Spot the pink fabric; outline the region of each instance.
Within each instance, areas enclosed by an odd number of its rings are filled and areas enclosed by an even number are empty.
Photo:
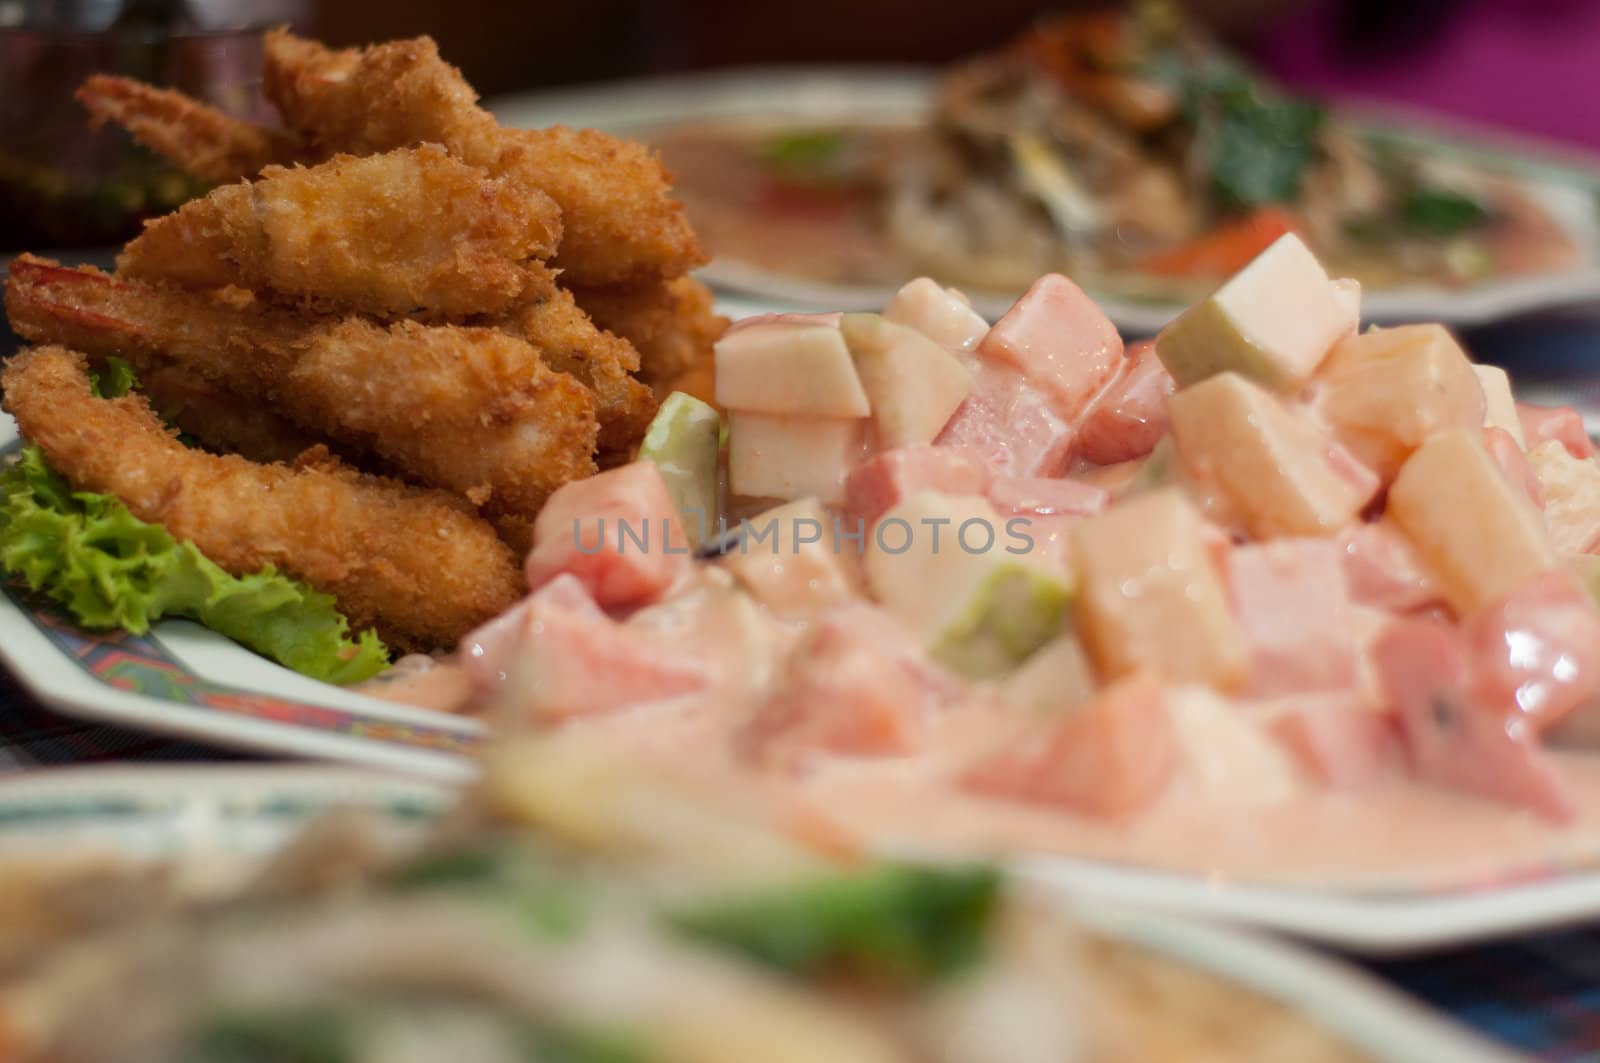
[[[1600,149],[1600,109],[1596,89],[1600,74],[1600,3],[1595,0],[1468,0],[1432,39],[1419,41],[1413,51],[1367,62],[1340,53],[1335,0],[1318,0],[1268,36],[1259,50],[1259,58],[1277,77],[1297,88],[1334,97],[1395,101],[1532,134]]]

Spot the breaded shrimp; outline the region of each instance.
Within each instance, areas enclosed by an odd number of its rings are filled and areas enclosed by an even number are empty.
[[[140,519],[161,525],[230,572],[244,575],[269,563],[333,596],[356,630],[372,627],[404,649],[444,648],[515,601],[522,587],[514,557],[489,526],[451,496],[356,473],[315,452],[296,466],[255,464],[236,456],[219,456],[183,447],[138,394],[107,401],[90,394],[83,355],[49,346],[16,355],[0,374],[5,409],[16,418],[22,435],[41,448],[52,466],[79,489],[114,494]]]
[[[529,283],[529,262],[550,257],[561,238],[560,210],[548,196],[518,189],[452,157],[435,144],[360,158],[341,156],[310,168],[267,168],[256,182],[227,185],[169,215],[150,221],[119,259],[119,273],[206,289],[232,285],[274,293],[320,309],[348,308],[377,315],[425,314],[449,319],[506,310]]]
[[[712,292],[690,275],[666,281],[655,281],[637,285],[573,289],[575,300],[599,327],[630,341],[640,356],[640,378],[660,390],[711,355],[713,345],[727,327],[729,319],[714,312]]]
[[[233,288],[210,294],[167,289],[111,277],[90,268],[65,269],[29,255],[13,261],[5,299],[14,330],[35,343],[60,343],[96,356],[119,355],[139,369],[171,362],[229,391],[267,403],[276,413],[410,479],[460,493],[492,514],[535,514],[549,493],[566,482],[592,474],[597,430],[593,395],[577,380],[546,365],[535,348],[497,329],[427,326],[405,320],[386,327],[361,317],[309,319],[293,312],[262,306],[247,293]]]
[[[302,159],[306,149],[297,136],[289,131],[263,127],[232,116],[175,91],[156,88],[125,77],[93,75],[80,87],[75,96],[90,113],[96,128],[109,120],[126,129],[136,141],[158,154],[179,169],[202,181],[220,184],[253,177],[268,165],[289,163]]]
[[[549,365],[584,382],[595,394],[600,429],[598,439],[601,451],[612,452],[628,449],[641,438],[655,412],[656,402],[650,389],[632,376],[640,368],[639,354],[627,341],[598,328],[576,304],[570,292],[556,285],[552,275],[546,284],[530,292],[523,304],[497,323],[503,329],[536,347]]]
[[[204,447],[215,452],[234,453],[256,462],[289,462],[318,443],[315,437],[280,417],[258,401],[252,401],[208,381],[174,364],[145,365],[138,375],[138,385],[160,416]]]
[[[562,244],[553,262],[575,283],[598,285],[681,275],[707,260],[678,203],[669,196],[669,176],[650,149],[591,130],[504,130],[477,102],[476,94],[456,69],[441,59],[435,43],[427,37],[385,43],[358,50],[335,51],[280,30],[265,35],[264,89],[288,123],[321,151],[363,154],[428,142],[442,144],[451,154],[525,189],[544,191],[560,205],[565,225]]]

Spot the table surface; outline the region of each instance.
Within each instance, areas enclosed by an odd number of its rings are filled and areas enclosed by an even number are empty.
[[[1392,984],[1513,1049],[1538,1059],[1568,1063],[1600,1063],[1600,924],[1479,946],[1384,962],[1357,961]],[[49,769],[56,765],[116,762],[252,761],[261,759],[196,744],[71,719],[40,706],[0,668],[0,773]],[[1538,402],[1569,402],[1583,410],[1592,433],[1600,426],[1600,306],[1475,330],[1462,337],[1476,359],[1506,364],[1522,394]],[[0,354],[7,352],[9,337],[0,333]]]

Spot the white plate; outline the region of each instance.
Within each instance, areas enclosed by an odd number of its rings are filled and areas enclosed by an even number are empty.
[[[237,879],[223,870],[228,863],[241,870],[288,838],[296,827],[332,804],[353,805],[384,814],[400,830],[421,824],[450,805],[449,788],[345,770],[268,767],[192,768],[69,769],[0,781],[0,862],[47,850],[55,858],[77,848],[96,855],[120,854],[134,860],[169,859],[188,869],[204,867],[211,885]],[[1122,907],[1081,903],[1073,906],[1076,916],[1105,934],[1143,946],[1273,997],[1384,1063],[1513,1063],[1518,1057],[1487,1043],[1443,1016],[1391,990],[1369,976],[1269,938],[1142,913]]]
[[[600,87],[507,97],[490,104],[497,117],[506,125],[532,127],[561,123],[642,137],[652,128],[687,119],[762,118],[799,124],[849,121],[853,123],[914,120],[928,113],[933,78],[925,69],[836,67],[735,70],[606,84]],[[1524,176],[1532,193],[1559,219],[1580,247],[1580,262],[1560,273],[1495,279],[1461,289],[1426,286],[1387,289],[1364,294],[1363,315],[1374,323],[1430,319],[1464,327],[1531,311],[1600,300],[1600,161],[1455,123],[1362,111],[1362,123],[1389,136],[1427,146],[1433,152],[1473,158]],[[733,260],[717,260],[703,274],[719,287],[777,300],[791,309],[880,309],[893,290],[800,280]],[[1120,328],[1133,333],[1155,333],[1184,307],[1180,304],[1122,298],[1090,292]],[[975,307],[994,320],[1021,293],[973,294]]]

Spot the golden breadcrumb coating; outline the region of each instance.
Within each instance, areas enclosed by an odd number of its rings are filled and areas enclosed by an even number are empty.
[[[705,285],[689,275],[665,281],[654,281],[633,285],[573,289],[574,298],[596,325],[629,341],[640,354],[640,378],[659,391],[711,356],[712,346],[728,326],[728,319],[714,311],[712,293]]]

